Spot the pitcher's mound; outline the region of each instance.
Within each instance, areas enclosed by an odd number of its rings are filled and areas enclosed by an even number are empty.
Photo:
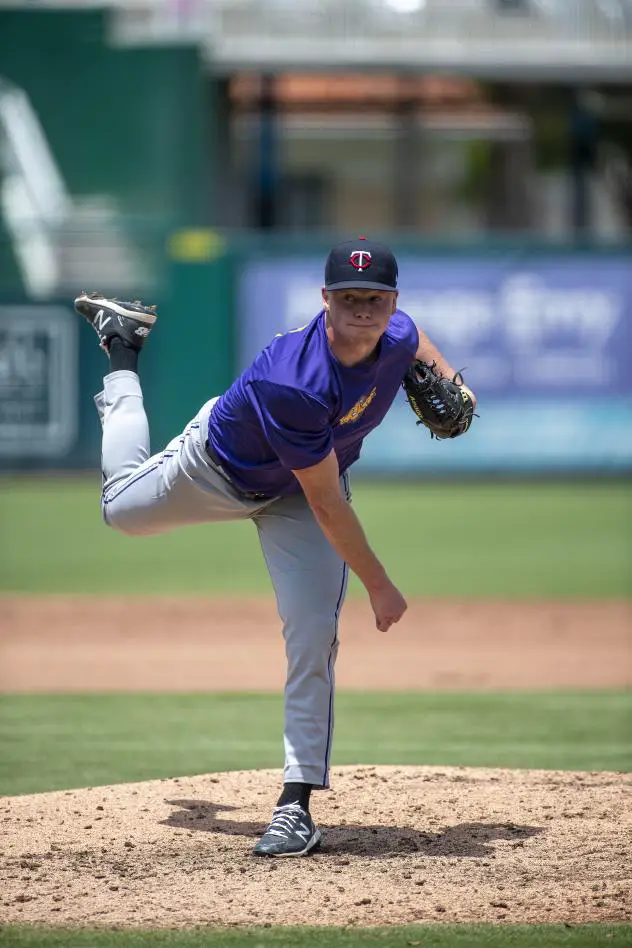
[[[182,927],[200,925],[368,925],[425,922],[610,922],[632,920],[631,877],[632,775],[618,774],[414,767],[346,767],[333,770],[334,791],[314,794],[312,812],[324,831],[323,847],[311,857],[280,860],[253,858],[250,850],[269,819],[278,789],[278,771],[220,774],[0,799],[0,917],[6,922],[91,926]]]

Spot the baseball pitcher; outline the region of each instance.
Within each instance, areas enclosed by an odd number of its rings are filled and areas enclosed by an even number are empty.
[[[364,438],[382,421],[402,385],[419,421],[437,438],[452,438],[469,430],[475,406],[474,395],[409,316],[397,308],[397,261],[389,248],[362,238],[335,246],[327,256],[321,311],[305,326],[274,338],[225,393],[206,402],[182,433],[157,454],[149,457],[149,431],[137,369],[139,353],[156,324],[155,308],[81,293],[74,306],[96,331],[111,366],[95,401],[102,426],[102,512],[105,524],[127,535],[151,535],[189,524],[249,518],[254,523],[274,588],[285,640],[287,659],[284,731],[285,759],[283,787],[270,823],[253,850],[259,856],[300,856],[314,850],[322,837],[309,812],[311,790],[328,788],[334,719],[334,670],[338,648],[338,625],[350,568],[366,588],[379,630],[385,632],[404,615],[407,604],[369,544],[350,503],[349,470],[359,456]]]

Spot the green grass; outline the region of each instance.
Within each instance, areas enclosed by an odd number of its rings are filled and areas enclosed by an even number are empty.
[[[394,927],[369,929],[305,928],[220,930],[196,929],[192,930],[134,931],[47,929],[20,927],[0,928],[0,947],[5,948],[39,948],[43,943],[49,948],[204,948],[209,945],[215,948],[353,948],[373,945],[382,948],[404,948],[409,945],[419,945],[423,948],[538,948],[619,948],[632,944],[632,926],[598,924],[569,927],[562,925],[443,925]]]
[[[415,483],[363,484],[354,485],[354,504],[376,551],[406,595],[413,595],[597,597],[632,595],[632,493],[627,482],[563,483]],[[102,525],[99,508],[99,478],[95,475],[80,478],[0,480],[0,590],[40,593],[103,593],[105,576],[108,590],[121,594],[251,592],[271,590],[253,525],[247,522],[188,527],[163,536],[139,539],[120,536]]]
[[[374,547],[406,595],[453,595],[457,571],[459,596],[596,597],[632,595],[632,508],[628,483],[426,483],[361,484],[354,488],[354,503]],[[140,695],[0,695],[0,794],[13,794],[242,768],[281,767],[282,704],[279,695]],[[98,504],[98,476],[80,478],[0,480],[0,590],[28,593],[209,594],[270,591],[253,525],[240,523],[188,528],[160,537],[138,540],[119,536],[102,525]],[[556,694],[339,694],[334,763],[456,764],[594,770],[632,770],[632,694],[623,691]],[[0,926],[0,948],[201,948],[208,945],[229,948],[344,948],[373,944],[393,948],[417,943],[425,948],[597,948],[632,945],[631,925],[550,926],[431,926],[379,929],[263,929],[167,931],[87,931]]]
[[[233,694],[140,695],[120,694],[112,695],[0,695],[0,794],[15,794],[218,771],[282,766],[282,705],[280,696]],[[459,765],[592,770],[632,770],[632,750],[629,739],[632,716],[632,692],[567,692],[558,694],[343,693],[338,696],[334,764],[403,764]]]

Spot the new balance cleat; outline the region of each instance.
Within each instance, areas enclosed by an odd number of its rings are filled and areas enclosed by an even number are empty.
[[[286,805],[275,808],[272,820],[254,849],[254,854],[258,856],[284,857],[301,856],[313,851],[319,846],[321,839],[321,832],[315,825],[309,813],[298,803],[291,803]]]
[[[75,299],[74,306],[76,311],[85,318],[97,333],[102,348],[107,352],[112,339],[117,336],[128,346],[138,351],[142,348],[157,319],[155,307],[144,306],[140,301],[128,302],[105,298],[97,293],[88,294],[84,292]]]

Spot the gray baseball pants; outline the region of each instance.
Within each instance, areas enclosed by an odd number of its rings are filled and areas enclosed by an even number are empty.
[[[256,526],[265,560],[274,588],[286,646],[287,666],[284,737],[285,753],[284,782],[303,782],[324,788],[329,787],[329,768],[334,720],[335,663],[338,649],[338,622],[347,587],[347,568],[323,534],[303,494],[263,501],[245,498],[231,485],[206,454],[205,445],[209,417],[216,399],[207,402],[179,436],[173,439],[161,453],[149,456],[149,429],[138,375],[128,371],[116,371],[104,378],[104,389],[95,399],[103,430],[102,453],[103,484],[102,510],[105,523],[122,533],[140,536],[160,533],[184,525],[233,520],[251,519]],[[347,476],[342,477],[342,487],[350,500]]]

